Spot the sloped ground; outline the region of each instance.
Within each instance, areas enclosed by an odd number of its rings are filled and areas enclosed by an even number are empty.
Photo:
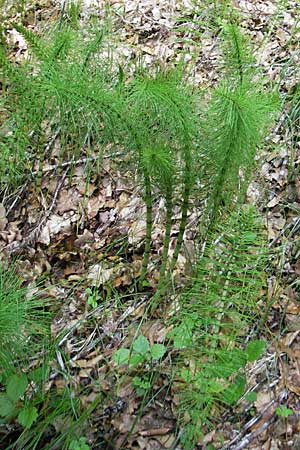
[[[55,337],[63,330],[70,330],[60,342],[61,352],[69,356],[68,368],[74,388],[81,392],[80,397],[83,404],[89,406],[101,390],[101,402],[90,417],[90,429],[87,436],[92,448],[180,449],[175,410],[178,399],[176,390],[170,390],[168,379],[171,374],[170,358],[162,361],[154,388],[156,395],[144,406],[134,390],[130,373],[118,381],[108,362],[117,348],[129,345],[147,307],[149,288],[137,296],[134,287],[141,264],[145,231],[144,208],[135,174],[124,163],[127,156],[118,151],[113,159],[104,159],[99,170],[92,170],[89,179],[85,174],[85,155],[77,161],[71,178],[68,163],[63,168],[63,175],[58,175],[56,150],[58,136],[54,136],[49,146],[50,155],[44,166],[42,190],[38,192],[31,180],[10,196],[4,193],[0,214],[0,247],[4,258],[14,255],[21,257],[20,272],[33,285],[42,274],[56,314],[52,326],[52,333]],[[300,309],[298,276],[300,272],[299,258],[300,200],[298,129],[289,129],[287,120],[290,110],[288,98],[299,82],[299,27],[297,2],[271,2],[241,1],[234,4],[242,17],[242,25],[251,35],[258,61],[271,81],[278,85],[283,98],[287,98],[282,114],[260,154],[255,177],[248,190],[248,201],[257,204],[264,217],[270,247],[274,249],[273,274],[268,281],[267,327],[260,331],[273,342],[262,358],[249,368],[248,379],[249,391],[255,389],[258,395],[252,406],[241,400],[233,410],[223,412],[214,431],[208,432],[198,448],[242,449],[300,449],[300,405],[299,340],[300,324],[298,316]],[[216,45],[218,39],[216,17],[222,11],[203,1],[198,9],[189,1],[148,2],[142,1],[110,2],[110,27],[119,61],[126,65],[141,54],[150,68],[156,61],[173,63],[183,55],[191,78],[200,89],[213,85],[217,78],[218,57]],[[176,282],[180,287],[189,271],[189,261],[193,260],[199,210],[196,206],[190,213],[184,249],[179,260]],[[27,26],[37,30],[59,18],[58,4],[42,1],[27,8],[25,15]],[[171,309],[162,304],[155,317],[142,322],[141,330],[151,343],[163,343],[167,332],[164,322]],[[156,285],[158,274],[155,264],[161,251],[164,218],[158,201],[156,207],[156,223],[148,281],[150,288]],[[8,38],[13,56],[18,60],[26,57],[27,49],[25,40],[12,27]],[[81,26],[93,15],[99,22],[105,16],[105,4],[85,1],[82,8]],[[49,385],[61,388],[65,382],[58,369],[65,369],[59,350]],[[282,403],[294,412],[286,418],[278,417],[275,410]],[[90,289],[98,306],[93,308],[88,304]],[[56,423],[57,430],[65,424]],[[91,164],[96,165],[96,155]]]

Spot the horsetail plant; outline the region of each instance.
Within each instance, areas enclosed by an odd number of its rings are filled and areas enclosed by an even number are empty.
[[[13,68],[16,82],[12,84],[12,100],[15,105],[17,126],[9,138],[12,142],[19,139],[20,127],[24,151],[34,145],[39,149],[39,166],[41,171],[49,129],[58,128],[59,158],[75,159],[83,149],[88,152],[93,148],[102,148],[108,143],[124,146],[135,162],[142,177],[146,210],[146,240],[140,276],[141,287],[146,276],[150,257],[154,198],[158,195],[164,198],[166,207],[165,233],[160,268],[159,292],[167,281],[167,274],[173,273],[183,241],[187,220],[189,202],[195,179],[195,169],[193,163],[196,152],[196,141],[201,130],[195,94],[184,81],[180,70],[166,70],[161,68],[150,76],[145,69],[138,69],[128,81],[123,73],[112,72],[111,64],[106,62],[101,52],[103,33],[98,33],[88,42],[82,43],[81,36],[64,26],[56,33],[53,44],[48,44],[26,29],[15,25],[31,45],[36,58],[41,61],[35,73],[30,60],[21,69]],[[202,139],[203,152],[209,164],[209,193],[206,222],[212,227],[221,209],[225,211],[232,201],[237,185],[240,181],[239,172],[242,167],[245,179],[252,165],[256,148],[264,133],[274,110],[274,99],[264,91],[254,66],[251,50],[236,25],[230,24],[223,28],[225,78],[213,92],[209,108],[206,115]],[[175,207],[180,202],[180,224],[172,259],[168,262],[172,223]],[[32,102],[27,101],[29,95],[36,100]],[[24,91],[24,82],[28,88]]]
[[[267,245],[263,235],[262,220],[254,208],[246,207],[234,211],[231,215],[216,226],[213,232],[209,234],[205,252],[196,265],[196,275],[191,281],[191,286],[180,296],[176,315],[170,320],[174,327],[169,334],[178,353],[178,370],[181,387],[180,419],[185,418],[183,440],[184,450],[193,450],[204,428],[210,425],[211,411],[218,405],[232,405],[243,395],[246,383],[243,372],[246,363],[259,357],[264,348],[263,342],[254,340],[244,349],[245,332],[253,322],[258,311],[257,302],[261,289],[265,284],[264,270],[267,259]]]
[[[219,84],[213,91],[206,118],[204,119],[207,136],[206,141],[208,148],[207,154],[212,169],[209,182],[211,187],[208,202],[208,221],[206,225],[207,230],[211,228],[217,219],[230,205],[233,199],[237,200],[241,198],[244,193],[253,165],[257,147],[264,137],[273,120],[277,107],[277,101],[276,96],[265,89],[263,80],[254,64],[250,46],[235,24],[224,25],[223,37],[224,59],[223,68],[225,75]]]
[[[172,223],[173,207],[176,187],[181,186],[182,192],[181,223],[173,260],[176,261],[182,242],[186,221],[189,197],[191,192],[192,170],[192,154],[193,150],[192,139],[197,133],[197,117],[194,99],[193,95],[181,81],[179,72],[165,71],[161,69],[153,76],[142,74],[135,77],[128,87],[128,110],[142,145],[138,156],[144,176],[147,210],[147,226],[145,250],[141,274],[141,282],[146,275],[150,251],[152,224],[152,204],[151,189],[158,188],[166,203],[166,225],[161,264],[159,290],[165,281]],[[145,174],[151,175],[149,179]]]
[[[26,358],[34,349],[39,347],[44,340],[49,337],[50,314],[46,310],[46,300],[40,296],[36,295],[30,295],[30,290],[23,286],[23,282],[20,276],[16,273],[16,268],[12,266],[9,269],[2,264],[0,266],[0,362],[1,366],[0,375],[6,375],[15,370]]]

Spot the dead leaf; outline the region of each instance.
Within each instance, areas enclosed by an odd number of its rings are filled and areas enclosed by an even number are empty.
[[[273,208],[275,206],[279,204],[280,199],[279,197],[275,197],[267,203],[267,207],[269,208]]]
[[[92,183],[88,183],[83,181],[84,180],[80,180],[80,183],[76,186],[79,193],[84,196],[86,197],[90,197],[94,192],[96,190],[96,186]]]
[[[293,392],[299,397],[300,397],[300,375],[298,371],[294,370],[293,371],[289,371],[289,373],[287,381],[287,385],[289,389]]]
[[[71,217],[68,217],[64,218],[63,216],[59,216],[55,214],[51,215],[49,220],[47,221],[38,238],[37,241],[43,244],[49,245],[52,236],[62,232],[66,233],[71,231]]]
[[[139,431],[139,434],[142,436],[156,436],[165,435],[172,430],[173,426],[172,428],[167,428],[168,427],[164,428],[155,428],[142,431]]]
[[[88,200],[86,207],[87,213],[88,218],[91,219],[93,218],[98,214],[99,210],[105,206],[105,200],[102,195],[98,195],[97,197],[92,197],[92,198]]]
[[[146,237],[146,224],[145,220],[139,220],[133,224],[132,225],[128,233],[128,240],[129,244],[135,245]]]
[[[272,393],[273,392],[267,392],[262,391],[258,392],[256,400],[254,403],[255,407],[257,408],[258,412],[272,401],[274,397]]]
[[[0,231],[4,231],[8,222],[7,218],[6,217],[6,211],[4,206],[1,202],[0,205]]]
[[[67,211],[73,210],[76,211],[81,197],[76,190],[77,189],[63,189],[61,191],[57,201],[56,208],[57,211],[62,214],[63,213]]]

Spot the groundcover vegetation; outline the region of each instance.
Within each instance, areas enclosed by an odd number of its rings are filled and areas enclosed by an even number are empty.
[[[1,191],[11,202],[11,212],[27,189],[48,205],[38,222],[24,228],[24,241],[7,245],[0,267],[1,449],[56,449],[81,450],[104,448],[127,448],[144,413],[158,398],[162,405],[176,394],[171,417],[173,442],[167,448],[195,449],[215,426],[224,412],[231,411],[247,389],[246,367],[262,355],[268,342],[262,334],[268,264],[270,257],[262,219],[256,207],[245,203],[245,195],[255,164],[256,153],[278,118],[280,106],[277,91],[264,77],[254,56],[250,41],[233,9],[225,3],[215,7],[220,17],[216,24],[211,16],[208,25],[217,28],[218,67],[217,82],[207,91],[196,87],[182,60],[154,64],[150,67],[143,58],[124,64],[115,56],[107,23],[96,26],[92,22],[83,29],[79,23],[80,3],[64,3],[55,26],[37,33],[16,17],[2,26],[1,61]],[[68,285],[68,298],[73,299],[80,291],[86,307],[79,318],[54,328],[63,322],[63,305],[47,264],[32,281],[24,275],[28,249],[35,246],[44,226],[55,211],[56,202],[64,185],[72,190],[72,179],[82,165],[83,199],[88,199],[89,180],[93,181],[94,189],[101,191],[101,171],[116,158],[121,172],[129,175],[135,193],[139,198],[142,239],[129,250],[129,240],[112,241],[108,252],[111,262],[120,254],[137,268],[130,283],[112,283],[102,265],[103,253],[92,257],[97,272],[92,281],[74,278]],[[199,211],[194,251],[183,274],[179,269],[184,250],[191,209]],[[28,51],[27,58],[17,63],[11,55],[4,33],[13,28],[25,41]],[[126,406],[126,389],[135,402],[128,413],[135,417],[117,431],[107,427],[107,417],[114,419]],[[108,316],[113,304],[119,314],[112,317],[111,331],[97,326],[97,321]],[[158,339],[147,332],[147,323],[160,322],[163,331]],[[48,175],[52,169],[59,182],[51,191]],[[93,355],[95,363],[91,366],[84,362],[85,351]],[[63,261],[63,256],[54,248],[53,261]],[[78,367],[87,372],[83,383],[77,371]],[[161,217],[161,235],[157,234],[157,214]],[[293,110],[295,116],[299,102],[294,97]],[[122,324],[133,313],[132,322],[126,321],[127,332]],[[161,248],[154,256],[157,238]],[[111,164],[110,177],[115,176]]]

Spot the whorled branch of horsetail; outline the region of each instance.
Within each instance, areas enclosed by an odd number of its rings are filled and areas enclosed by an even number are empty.
[[[189,205],[189,199],[191,191],[192,167],[192,159],[190,143],[190,136],[179,108],[176,102],[172,101],[172,103],[176,108],[181,121],[185,136],[187,142],[185,143],[184,150],[184,162],[185,166],[184,169],[183,186],[184,184],[182,199],[181,216],[181,220],[176,244],[172,260],[170,266],[170,275],[172,272],[176,264],[183,241],[184,234],[187,222],[188,209]]]
[[[236,32],[234,28],[232,28],[233,32],[232,33],[233,38],[235,47],[236,48],[238,68],[239,76],[239,85],[241,86],[243,84],[244,78],[243,64],[241,55],[241,51]]]
[[[228,176],[226,176],[229,168],[230,168],[230,162],[232,158],[232,154],[234,150],[236,138],[236,135],[233,135],[227,145],[224,157],[214,186],[211,197],[212,199],[208,206],[209,209],[207,213],[208,223],[206,229],[205,234],[202,239],[203,242],[205,242],[209,233],[213,230],[215,225],[218,213],[218,209],[221,203],[222,199],[221,193],[224,189],[224,185]],[[223,91],[222,96],[231,101],[238,109],[238,105],[235,100],[233,96],[227,95]],[[239,197],[242,197],[242,193],[240,193]]]
[[[147,273],[148,265],[150,256],[151,244],[152,225],[153,221],[152,216],[153,208],[152,191],[150,175],[146,167],[142,167],[143,174],[144,180],[145,194],[146,214],[146,232],[145,247],[141,269],[140,280],[141,284]],[[139,160],[141,160],[142,145],[137,134],[132,127],[125,117],[121,116],[120,112],[112,106],[110,106],[112,113],[116,115],[120,121],[124,124],[127,129],[129,133],[133,138],[137,149],[139,154]],[[91,103],[95,103],[95,98],[87,93],[85,95]],[[69,87],[70,93],[75,94]],[[107,114],[107,112],[101,111],[103,114]]]
[[[213,229],[217,216],[218,210],[221,200],[221,195],[226,179],[226,173],[230,159],[230,153],[231,145],[229,145],[226,152],[220,172],[217,178],[216,186],[212,195],[212,201],[213,203],[210,211],[208,211],[208,215],[210,216],[204,239],[204,242],[209,233]]]
[[[221,297],[216,306],[214,307],[221,307],[227,295],[229,288],[229,284],[231,280],[231,277],[233,269],[233,265],[232,261],[234,256],[230,256],[227,262],[228,266],[224,269],[222,271],[219,275],[222,276],[226,270],[225,281],[222,291]],[[216,315],[215,319],[215,325],[213,325],[211,332],[211,336],[218,336],[220,331],[221,326],[220,326],[222,319],[226,313],[225,308],[221,308],[223,309]],[[217,339],[212,339],[210,346],[211,353],[207,361],[212,362],[214,357],[214,351],[216,350],[218,343]],[[226,306],[229,308],[231,305]],[[215,242],[214,245],[215,247]]]

